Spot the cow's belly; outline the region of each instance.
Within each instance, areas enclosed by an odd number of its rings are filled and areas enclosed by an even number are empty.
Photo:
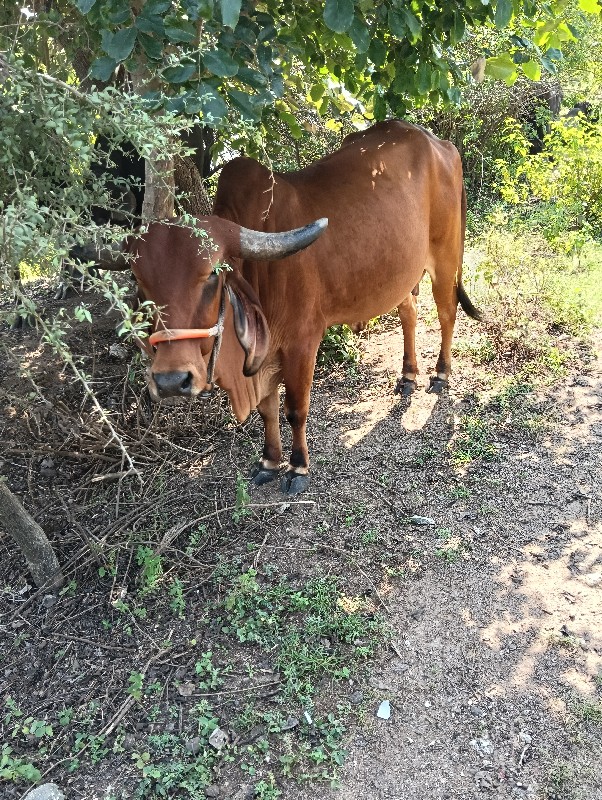
[[[345,286],[339,286],[335,292],[327,288],[322,298],[322,309],[327,326],[344,323],[351,324],[387,313],[398,306],[411,292],[421,279],[427,266],[427,259],[423,258],[410,267],[377,271],[368,270],[368,273],[350,274]]]

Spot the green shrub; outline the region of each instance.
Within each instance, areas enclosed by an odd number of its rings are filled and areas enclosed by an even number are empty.
[[[336,363],[347,364],[355,364],[359,362],[360,358],[360,350],[355,336],[351,329],[346,325],[336,325],[331,327],[327,330],[319,349],[317,357],[317,364],[320,366]]]
[[[526,155],[513,165],[499,160],[500,190],[507,203],[522,204],[525,208],[539,201],[544,203],[544,215],[536,211],[540,220],[547,218],[549,223],[541,229],[548,240],[563,247],[567,232],[579,231],[596,236],[602,235],[602,125],[590,123],[581,118],[572,118],[570,122],[560,121],[552,123],[550,133],[544,138],[545,148],[541,153],[533,156]],[[574,237],[569,236],[569,241],[573,243]]]

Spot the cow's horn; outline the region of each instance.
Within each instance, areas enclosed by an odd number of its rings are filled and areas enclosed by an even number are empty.
[[[328,219],[322,218],[303,227],[279,233],[268,233],[252,230],[241,226],[240,233],[240,254],[242,258],[265,260],[279,259],[293,254],[305,248],[314,242],[324,231],[328,225]]]

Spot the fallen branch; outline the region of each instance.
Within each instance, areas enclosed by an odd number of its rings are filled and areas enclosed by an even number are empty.
[[[51,589],[58,589],[64,584],[64,578],[57,557],[45,533],[7,487],[5,481],[0,481],[0,527],[14,539],[25,557],[30,572],[37,587],[47,586]]]

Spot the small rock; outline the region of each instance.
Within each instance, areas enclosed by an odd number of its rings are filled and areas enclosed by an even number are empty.
[[[349,699],[350,703],[354,705],[358,705],[362,703],[364,698],[364,694],[361,690],[357,690],[350,695]]]
[[[51,458],[46,458],[41,461],[40,467],[40,474],[45,477],[51,478],[56,477],[57,473],[54,462]]]
[[[527,744],[531,744],[532,740],[532,739],[531,735],[525,732],[521,731],[518,736],[519,740],[524,743]]]
[[[228,741],[228,736],[223,730],[218,727],[211,734],[208,741],[211,746],[219,752],[224,746]]]
[[[602,572],[593,572],[587,574],[582,577],[582,580],[590,587],[596,587],[602,583]]]
[[[494,745],[488,738],[482,737],[483,738],[474,739],[470,741],[470,746],[481,755],[489,755],[493,754],[494,750]]]
[[[48,609],[52,607],[56,604],[58,597],[54,594],[48,594],[43,597],[42,602],[43,607]]]
[[[39,786],[30,791],[24,796],[23,800],[65,800],[65,796],[61,789],[54,783],[47,783]]]
[[[114,359],[118,361],[123,362],[127,360],[128,354],[127,348],[123,344],[114,343],[109,346],[109,356]]]
[[[388,720],[391,715],[391,709],[389,700],[385,700],[380,703],[376,716],[381,719]]]
[[[409,522],[412,524],[424,526],[434,526],[436,521],[432,518],[418,515],[413,515],[409,518]]]
[[[177,688],[178,694],[184,697],[189,697],[193,695],[196,687],[192,682],[187,682],[180,684]]]
[[[480,708],[478,706],[472,705],[470,706],[469,707],[469,713],[470,713],[475,716],[479,717],[483,716],[485,712]]]
[[[220,797],[221,791],[219,786],[213,785],[208,785],[204,790],[206,798],[216,798]]]
[[[193,738],[186,741],[185,746],[186,750],[193,755],[195,755],[199,752],[201,747],[200,742],[200,737],[197,736]]]
[[[298,726],[300,723],[299,719],[293,716],[289,716],[281,726],[281,731],[286,731],[291,730]]]

